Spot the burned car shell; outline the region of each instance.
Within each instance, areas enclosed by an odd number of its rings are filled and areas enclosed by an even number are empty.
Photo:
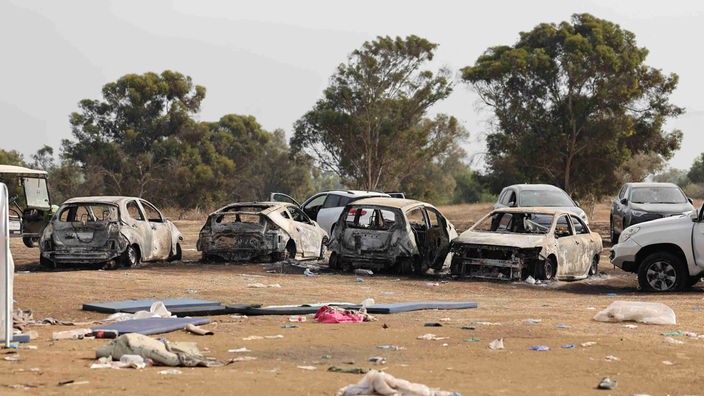
[[[447,255],[450,240],[457,236],[454,226],[433,206],[427,203],[408,199],[388,198],[364,198],[347,205],[334,227],[329,247],[332,252],[329,264],[331,268],[347,270],[354,268],[363,268],[375,270],[385,270],[394,269],[400,273],[424,273],[428,268],[441,269]]]
[[[577,215],[560,209],[550,208],[504,208],[494,210],[483,218],[453,241],[451,245],[451,275],[456,276],[482,277],[517,280],[523,279],[530,275],[537,279],[550,279],[573,280],[582,279],[597,272],[599,257],[603,247],[600,235],[590,231],[587,225]]]
[[[294,204],[278,202],[246,202],[230,204],[210,214],[200,232],[196,248],[202,252],[204,262],[216,257],[227,260],[234,261],[268,258],[275,261],[284,259],[288,257],[298,259],[316,259],[325,255],[328,235],[317,223],[313,221],[299,208]]]
[[[182,235],[173,223],[164,217],[156,207],[144,199],[134,197],[114,196],[75,197],[64,202],[54,215],[43,232],[40,242],[40,261],[42,265],[52,267],[74,264],[88,264],[109,263],[133,266],[142,261],[177,260],[181,258],[181,247]]]

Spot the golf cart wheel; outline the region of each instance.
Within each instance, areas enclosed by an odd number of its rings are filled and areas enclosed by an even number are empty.
[[[660,292],[679,291],[684,289],[688,284],[687,270],[680,259],[676,256],[667,252],[656,252],[646,257],[641,264],[638,270],[638,279],[639,285],[643,291]]]
[[[29,247],[30,248],[38,246],[39,238],[37,237],[23,237],[22,239],[25,246]]]

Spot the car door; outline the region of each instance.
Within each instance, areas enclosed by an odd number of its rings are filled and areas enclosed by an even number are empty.
[[[697,220],[693,223],[692,236],[692,242],[694,258],[695,262],[697,266],[704,267],[704,212],[704,204],[699,212]]]
[[[339,219],[344,207],[351,201],[350,197],[347,197],[336,194],[328,194],[323,205],[318,212],[316,221],[330,236],[332,231],[332,227]]]
[[[574,232],[574,236],[579,245],[580,259],[581,266],[575,270],[577,275],[586,274],[592,262],[594,256],[600,252],[600,248],[592,237],[588,227],[583,221],[583,220],[576,215],[570,213],[570,218]]]
[[[447,230],[446,221],[439,211],[433,208],[427,207],[425,208],[428,220],[428,230],[426,234],[427,251],[426,249],[427,264],[434,268],[442,268],[442,264],[448,252],[449,248],[450,237]]]
[[[583,274],[585,245],[581,240],[582,237],[576,236],[572,225],[569,219],[569,215],[563,213],[556,218],[555,234],[557,262],[557,269],[556,274],[558,277],[563,276],[574,276]]]
[[[151,237],[151,246],[150,257],[154,260],[163,260],[167,259],[171,250],[171,240],[172,242],[170,227],[169,227],[160,211],[149,202],[144,200],[139,201],[144,211],[146,220],[149,226]]]
[[[625,211],[627,207],[627,202],[625,205],[622,201],[625,197],[627,199],[628,185],[624,185],[619,191],[618,195],[612,203],[612,208],[611,212],[614,231],[619,234],[623,231],[624,227],[624,221]]]
[[[305,257],[317,257],[320,253],[322,241],[322,237],[319,230],[310,218],[306,215],[304,211],[297,207],[293,206],[288,206],[287,209],[290,214],[294,224],[293,225],[297,233],[297,236],[293,236],[298,251]]]
[[[306,214],[311,220],[317,221],[319,213],[323,206],[323,205],[330,194],[324,193],[320,193],[311,197],[302,204],[300,206]]]
[[[428,226],[424,208],[421,206],[417,206],[410,209],[406,212],[406,218],[410,226],[415,237],[417,247],[418,247],[420,257],[425,259],[428,250],[427,237]]]
[[[275,192],[270,194],[269,201],[276,202],[292,203],[293,204],[299,207],[301,206],[295,199],[286,194],[280,193]]]
[[[152,234],[153,232],[141,206],[137,200],[129,200],[125,205],[127,216],[122,216],[123,221],[131,228],[131,242],[138,244],[140,251],[140,256],[142,261],[147,261],[151,260],[153,255],[152,239]]]

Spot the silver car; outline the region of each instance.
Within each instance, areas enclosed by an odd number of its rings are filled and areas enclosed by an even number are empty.
[[[558,187],[547,184],[514,184],[504,188],[500,194],[494,207],[495,209],[507,207],[546,207],[557,208],[565,210],[575,214],[588,224],[589,220],[585,212],[580,208],[578,203],[571,198],[566,192]]]
[[[111,269],[120,265],[135,266],[141,262],[167,260],[180,260],[182,252],[181,243],[183,236],[173,223],[164,217],[154,205],[141,198],[120,196],[73,197],[62,204],[44,229],[40,241],[40,263],[44,266],[52,268],[77,264],[104,264]]]

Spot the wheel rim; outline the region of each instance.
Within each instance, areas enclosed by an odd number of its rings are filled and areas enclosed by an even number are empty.
[[[598,259],[596,258],[594,258],[590,267],[590,275],[593,275],[597,274],[598,268]]]
[[[137,254],[135,249],[134,248],[130,246],[128,249],[127,254],[128,261],[130,265],[135,265],[137,262]]]
[[[646,273],[646,278],[648,283],[654,290],[665,291],[673,288],[677,280],[677,273],[675,267],[667,261],[656,261],[649,266]]]
[[[553,261],[550,259],[548,259],[544,261],[544,271],[545,280],[551,280],[553,277],[553,272],[554,270],[553,265]]]

